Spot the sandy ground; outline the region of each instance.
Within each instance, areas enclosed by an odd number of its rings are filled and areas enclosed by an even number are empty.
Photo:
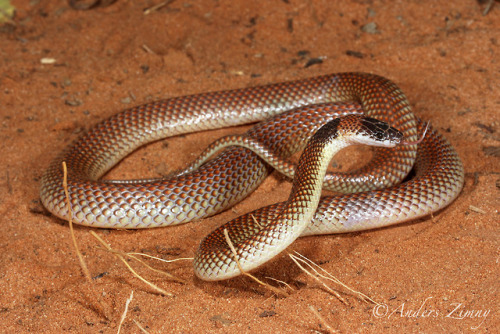
[[[314,0],[252,1],[175,1],[145,16],[144,10],[161,1],[117,1],[108,7],[77,11],[60,1],[13,1],[17,11],[12,23],[0,27],[0,228],[0,328],[2,332],[115,332],[127,298],[133,289],[134,297],[121,332],[140,333],[135,321],[151,333],[253,333],[260,332],[325,333],[326,329],[308,308],[311,304],[334,329],[342,333],[366,332],[405,333],[457,332],[492,333],[499,330],[499,289],[500,127],[500,3],[485,16],[478,1],[399,1],[355,0],[338,2]],[[380,74],[396,82],[407,95],[417,115],[431,122],[456,148],[466,168],[465,189],[452,205],[430,218],[375,231],[338,236],[309,237],[296,241],[290,249],[303,253],[344,282],[386,306],[378,309],[340,288],[345,305],[302,273],[284,256],[255,273],[260,278],[271,276],[296,288],[289,297],[278,298],[245,277],[219,283],[206,283],[194,278],[190,263],[170,265],[153,263],[187,280],[183,285],[141,269],[141,273],[175,296],[160,296],[131,275],[117,259],[99,249],[88,228],[76,227],[76,235],[93,277],[94,289],[103,297],[110,319],[104,318],[79,267],[66,223],[45,211],[39,200],[39,180],[44,170],[59,151],[91,125],[127,107],[162,98],[206,91],[250,86],[343,71],[362,71]],[[291,184],[274,173],[254,194],[230,210],[207,220],[176,227],[141,231],[97,230],[98,234],[118,250],[143,252],[166,258],[191,257],[202,237],[219,225],[242,213],[286,198]],[[111,172],[110,177],[135,177],[158,176],[187,164],[213,139],[245,128],[205,132],[175,138],[140,149]]]

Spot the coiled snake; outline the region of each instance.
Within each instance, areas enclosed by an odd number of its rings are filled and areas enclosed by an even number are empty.
[[[406,97],[396,85],[383,77],[361,73],[341,73],[270,85],[172,98],[125,110],[94,126],[53,161],[41,180],[40,196],[45,207],[59,218],[68,219],[63,187],[61,162],[66,161],[68,168],[68,187],[74,222],[83,225],[111,228],[145,228],[177,224],[200,219],[220,212],[241,200],[257,187],[272,169],[261,157],[268,159],[273,166],[282,166],[285,159],[304,146],[307,138],[324,124],[340,116],[361,114],[381,120],[401,131],[406,141],[415,142],[424,125],[412,113]],[[325,175],[324,184],[328,189],[344,192],[362,191],[350,194],[318,198],[317,208],[306,207],[313,213],[310,223],[304,223],[303,231],[295,230],[284,244],[279,240],[285,225],[273,223],[279,213],[287,208],[287,203],[274,204],[237,218],[216,230],[203,240],[195,256],[194,266],[197,277],[208,280],[221,280],[239,275],[239,270],[222,232],[225,227],[236,248],[239,260],[247,271],[263,263],[260,257],[271,258],[299,235],[338,233],[376,228],[406,221],[427,215],[445,207],[458,196],[464,181],[463,167],[456,152],[442,136],[430,128],[420,145],[398,145],[395,149],[379,148],[369,164],[349,174]],[[250,138],[259,154],[242,147],[231,147],[215,158],[184,174],[170,178],[124,181],[103,181],[98,179],[124,157],[140,146],[162,138],[193,132],[255,122],[268,118],[240,137]],[[301,205],[309,202],[310,196],[319,196],[321,188],[303,198],[296,199],[295,212],[306,210]],[[413,167],[416,175],[407,182],[398,184]],[[233,138],[229,138],[223,145],[233,144]],[[302,178],[308,179],[310,174],[304,172]]]

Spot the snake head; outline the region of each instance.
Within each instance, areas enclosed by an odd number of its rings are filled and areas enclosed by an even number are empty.
[[[357,143],[380,147],[394,147],[402,142],[403,138],[403,133],[391,126],[387,123],[370,117],[359,117],[359,126],[355,134],[354,139]]]
[[[360,115],[350,115],[337,118],[325,124],[315,133],[309,142],[318,142],[320,146],[327,142],[337,142],[337,147],[341,148],[356,144],[390,148],[395,146],[403,142],[403,134],[398,130],[387,123],[373,118]]]

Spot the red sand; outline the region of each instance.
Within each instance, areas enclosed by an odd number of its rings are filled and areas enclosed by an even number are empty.
[[[126,333],[140,333],[134,319],[151,333],[179,333],[210,332],[225,333],[260,332],[321,333],[327,331],[307,308],[312,304],[333,328],[345,333],[362,332],[408,333],[423,332],[493,332],[500,327],[498,317],[499,203],[500,4],[484,17],[477,1],[293,1],[176,1],[146,16],[142,11],[161,1],[118,1],[108,7],[82,11],[72,10],[65,1],[12,1],[18,10],[13,24],[0,26],[0,117],[1,121],[0,220],[0,281],[1,332],[115,332],[127,298],[133,289],[134,297],[122,330]],[[188,280],[184,286],[143,270],[143,274],[175,296],[161,297],[135,278],[113,256],[98,249],[87,228],[76,227],[76,235],[93,276],[95,288],[109,307],[110,321],[103,318],[82,275],[65,222],[48,214],[40,204],[38,181],[51,160],[83,130],[126,107],[166,97],[262,84],[343,71],[362,71],[380,74],[396,82],[405,91],[417,115],[433,123],[457,149],[466,169],[466,183],[461,195],[453,204],[433,217],[375,231],[336,236],[309,237],[299,240],[290,248],[307,256],[351,287],[388,306],[377,309],[341,289],[346,306],[297,269],[285,255],[255,273],[260,278],[271,276],[296,288],[288,298],[278,298],[245,277],[219,283],[206,283],[194,278],[189,263],[170,265],[154,264]],[[143,252],[167,258],[191,257],[202,237],[219,225],[246,211],[287,198],[290,183],[274,173],[255,193],[234,208],[212,218],[182,226],[144,231],[95,231],[117,249]],[[213,139],[243,128],[208,132],[174,138],[139,150],[114,169],[109,177],[136,177],[157,176],[187,164]],[[43,58],[54,58],[54,64],[41,64]]]

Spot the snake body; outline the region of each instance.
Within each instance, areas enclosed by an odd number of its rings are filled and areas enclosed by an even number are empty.
[[[255,220],[250,224],[235,224],[230,222],[217,230],[202,241],[194,260],[195,272],[200,278],[210,280],[213,276],[205,274],[218,269],[216,280],[225,279],[233,277],[239,274],[241,269],[248,271],[254,269],[273,258],[287,247],[300,236],[313,219],[320,199],[323,180],[329,163],[332,157],[343,148],[353,144],[369,144],[375,146],[393,147],[401,141],[403,137],[402,133],[383,122],[372,118],[367,118],[360,115],[352,115],[332,120],[319,129],[311,138],[300,158],[297,166],[292,188],[288,199],[279,210],[275,210],[273,215],[268,216],[266,220]],[[229,254],[224,251],[228,249],[228,241],[218,232],[227,228],[229,237],[236,245],[235,249],[236,254]],[[234,267],[234,255],[238,258],[239,266]],[[231,261],[226,263],[223,259]]]
[[[407,141],[416,141],[419,121],[414,117],[405,96],[395,84],[383,77],[360,73],[341,73],[277,84],[172,98],[125,110],[96,125],[54,160],[42,178],[40,194],[44,206],[56,216],[67,219],[67,210],[63,188],[61,162],[66,161],[68,168],[68,187],[74,223],[99,227],[124,228],[142,228],[171,225],[199,219],[215,214],[235,204],[256,188],[272,169],[259,156],[243,148],[232,147],[195,170],[175,178],[108,182],[98,180],[115,164],[138,147],[161,138],[192,132],[254,122],[270,118],[270,122],[256,125],[246,135],[256,139],[276,155],[290,156],[304,144],[288,144],[276,136],[280,134],[294,142],[301,142],[328,121],[343,114],[363,114],[385,121],[402,132]],[[303,233],[312,234],[343,232],[379,227],[419,217],[433,212],[449,204],[459,193],[463,184],[463,168],[455,151],[441,136],[431,129],[416,151],[416,145],[398,146],[395,150],[381,149],[367,166],[350,174],[326,177],[325,182],[333,188],[344,191],[367,190],[361,193],[322,198],[311,223]],[[200,278],[212,280],[227,278],[238,274],[233,257],[226,245],[222,245],[219,229],[201,244],[195,259],[195,272]],[[247,214],[229,223],[228,233],[235,244],[252,245],[252,238],[242,241],[243,236],[251,236],[253,219]],[[261,209],[251,215],[261,222],[267,221],[283,208],[283,203]],[[381,189],[403,180],[416,160],[417,177],[396,187]],[[254,251],[243,247],[239,252],[241,260]]]

